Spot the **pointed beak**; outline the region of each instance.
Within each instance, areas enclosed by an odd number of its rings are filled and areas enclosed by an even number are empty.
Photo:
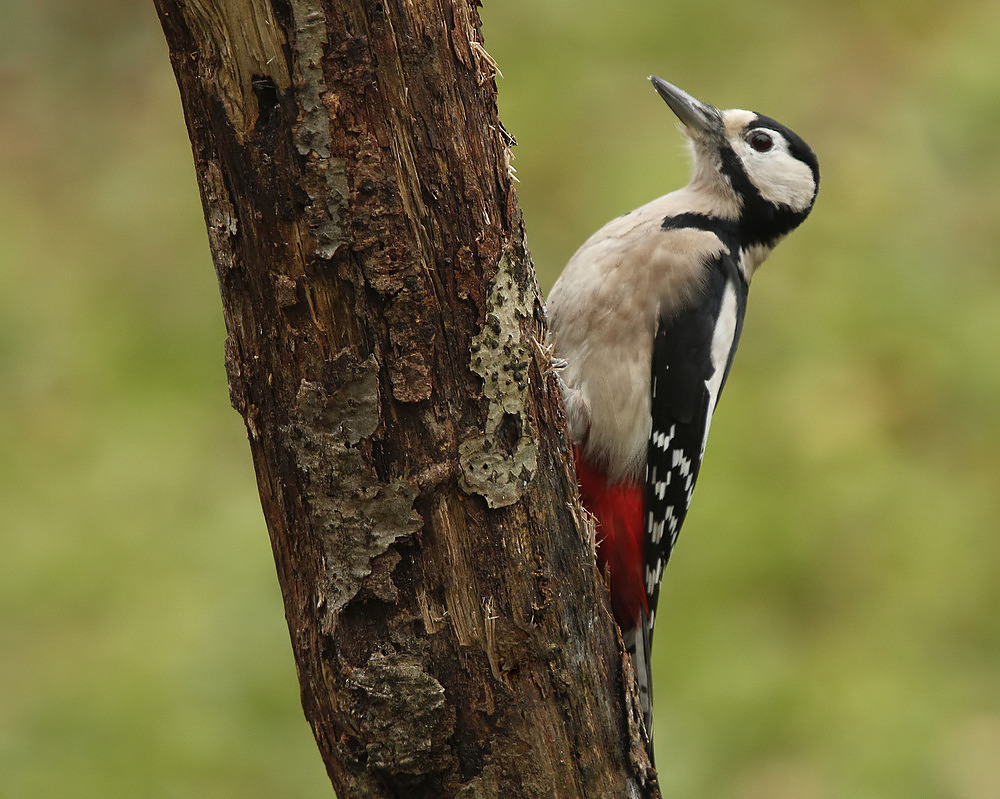
[[[721,113],[714,106],[701,102],[679,88],[655,76],[648,76],[654,87],[675,114],[692,134],[714,136],[720,134],[723,129]]]

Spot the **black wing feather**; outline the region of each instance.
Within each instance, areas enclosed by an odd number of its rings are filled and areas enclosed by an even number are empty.
[[[724,385],[741,332],[748,287],[731,255],[724,253],[706,264],[706,281],[700,299],[689,309],[668,319],[661,316],[653,348],[651,380],[652,432],[648,448],[645,500],[646,524],[646,545],[644,553],[644,575],[652,629],[662,571],[668,561],[687,512],[702,460],[705,431],[713,411],[709,383],[717,368],[712,362],[712,345],[727,286],[732,286],[736,296],[736,326],[732,344],[722,367]]]

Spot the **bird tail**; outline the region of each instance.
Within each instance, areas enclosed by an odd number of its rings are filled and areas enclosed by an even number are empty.
[[[650,761],[653,762],[653,734],[652,717],[653,699],[651,673],[651,642],[652,628],[648,613],[642,608],[639,615],[638,623],[631,629],[622,633],[626,649],[632,657],[633,667],[636,677],[637,689],[642,716],[647,738]]]

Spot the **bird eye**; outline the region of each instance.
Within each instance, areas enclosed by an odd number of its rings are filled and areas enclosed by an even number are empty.
[[[755,130],[748,137],[748,142],[753,149],[759,152],[766,152],[772,149],[774,144],[772,136],[761,130]]]

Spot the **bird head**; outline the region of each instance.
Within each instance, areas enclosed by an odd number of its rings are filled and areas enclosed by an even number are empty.
[[[748,243],[772,244],[803,221],[811,209],[818,191],[819,171],[816,155],[803,139],[781,123],[755,112],[738,109],[722,111],[693,97],[679,88],[655,76],[649,76],[653,86],[682,123],[691,142],[694,155],[694,174],[691,185],[705,188],[729,202],[720,205],[732,207]]]

